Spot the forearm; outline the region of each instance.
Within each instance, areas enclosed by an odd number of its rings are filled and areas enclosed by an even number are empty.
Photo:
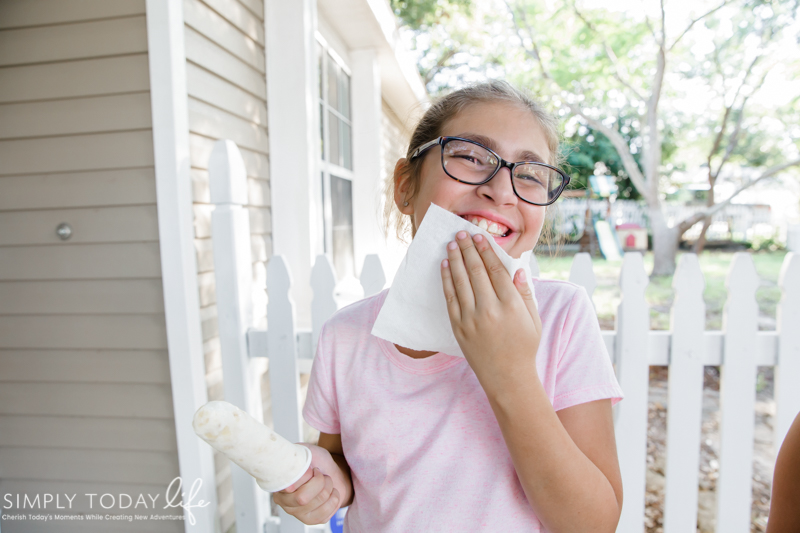
[[[530,504],[547,529],[556,533],[565,532],[614,531],[619,520],[620,503],[608,478],[578,447],[567,432],[555,412],[535,372],[518,372],[501,387],[489,388],[487,395],[500,427],[520,481]]]
[[[348,506],[352,504],[354,496],[354,492],[352,482],[351,472],[344,455],[340,454],[332,453],[331,456],[338,467],[339,471],[334,479],[336,488],[340,490],[341,498],[340,508]],[[339,481],[338,485],[336,482],[337,478]]]

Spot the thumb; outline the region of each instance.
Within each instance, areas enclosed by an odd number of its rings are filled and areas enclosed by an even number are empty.
[[[536,325],[538,331],[541,331],[541,322],[535,300],[534,298],[533,289],[526,276],[524,269],[518,269],[514,277],[514,284],[522,298],[528,310]]]

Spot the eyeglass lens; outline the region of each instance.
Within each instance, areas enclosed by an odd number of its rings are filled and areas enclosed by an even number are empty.
[[[472,142],[459,140],[450,140],[443,146],[442,159],[444,169],[450,176],[467,183],[479,184],[487,180],[499,166],[500,162],[496,156],[480,145]],[[554,200],[558,195],[564,179],[560,173],[543,165],[533,164],[525,164],[514,167],[513,178],[514,187],[520,197],[527,201],[538,204],[547,204]]]

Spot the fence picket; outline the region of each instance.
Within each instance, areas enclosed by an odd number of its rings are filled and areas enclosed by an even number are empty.
[[[331,261],[324,253],[317,256],[311,275],[311,285],[313,294],[311,311],[312,323],[312,338],[311,351],[315,354],[319,336],[322,326],[338,309],[334,294],[336,283],[335,271]]]
[[[746,533],[750,531],[752,496],[752,469],[754,442],[756,367],[755,359],[758,325],[758,307],[754,296],[760,282],[751,255],[741,252],[734,255],[727,281],[728,296],[723,315],[724,345],[720,392],[720,470],[717,492],[717,531]]]
[[[224,399],[249,413],[258,420],[263,420],[259,367],[263,361],[249,358],[246,333],[252,323],[250,218],[245,207],[247,200],[247,187],[244,163],[237,147],[231,140],[221,140],[214,144],[209,161],[210,199],[215,206],[211,219],[220,347],[222,356]],[[243,531],[261,530],[269,510],[266,494],[257,486],[254,478],[235,464],[230,464],[234,498],[236,527]]]
[[[296,348],[295,317],[294,305],[289,293],[292,281],[285,259],[282,255],[275,255],[268,261],[267,272],[268,304],[267,309],[269,369],[269,375],[272,403],[272,412],[275,431],[292,442],[302,442],[302,426],[300,409],[301,401]],[[279,507],[280,527],[281,533],[308,533],[308,527]]]
[[[617,315],[616,332],[605,331],[603,337],[614,356],[617,375],[626,397],[615,409],[615,429],[625,496],[618,532],[641,533],[644,525],[648,385],[649,364],[669,364],[666,477],[664,531],[670,533],[694,532],[697,520],[703,364],[722,364],[720,476],[718,480],[717,531],[744,533],[750,521],[756,364],[775,365],[775,400],[774,445],[777,452],[800,407],[800,328],[800,255],[790,253],[785,257],[778,283],[782,290],[775,332],[757,332],[757,307],[754,296],[758,281],[750,255],[735,255],[727,283],[729,294],[724,317],[724,332],[705,332],[704,280],[695,254],[684,254],[673,280],[676,297],[671,316],[671,332],[649,332],[649,311],[644,295],[648,282],[640,253],[625,254],[620,279],[622,298]],[[213,205],[212,230],[220,334],[226,399],[260,417],[259,374],[247,352],[247,330],[252,319],[251,268],[246,176],[240,153],[230,140],[216,143],[209,162],[210,188]],[[324,254],[317,258],[310,281],[313,291],[311,332],[295,330],[293,302],[288,294],[292,281],[283,256],[272,256],[267,267],[268,330],[251,330],[251,353],[268,353],[275,431],[294,442],[302,439],[301,401],[298,374],[298,350],[312,341],[315,348],[322,325],[343,302],[378,293],[387,281],[378,255],[366,255],[360,281],[349,275],[337,284],[332,262]],[[279,509],[280,522],[274,517],[250,520],[263,510],[268,514],[268,500],[248,475],[245,484],[232,467],[238,530],[308,533],[322,529],[306,526]],[[575,255],[568,280],[579,285],[592,297],[597,285],[590,255]],[[537,259],[532,253],[530,264],[533,277],[541,275]]]
[[[649,307],[645,299],[645,291],[649,281],[644,266],[641,253],[625,253],[620,278],[622,299],[618,309],[616,323],[617,334],[615,345],[616,374],[626,398],[617,405],[615,431],[623,485],[625,492],[624,503],[617,531],[628,533],[644,531],[645,489],[647,440],[649,371],[648,356],[649,324]]]
[[[537,279],[540,275],[540,269],[535,253],[532,253],[530,259],[529,263],[532,277]]]
[[[596,278],[593,269],[591,257],[589,253],[582,252],[575,255],[570,270],[569,281],[583,287],[593,303],[593,294],[596,287]]]
[[[682,255],[673,279],[675,298],[671,314],[672,342],[668,381],[668,392],[665,501],[664,510],[664,533],[683,533],[696,530],[698,502],[698,483],[703,377],[703,361],[705,353],[705,303],[703,299],[704,281],[696,254],[687,254]]]
[[[379,255],[375,254],[368,254],[365,258],[363,266],[361,271],[360,282],[364,290],[364,297],[368,297],[378,293],[384,289],[387,279]]]
[[[794,419],[800,411],[800,389],[797,385],[800,380],[800,303],[800,254],[788,253],[784,260],[779,277],[779,285],[782,290],[782,296],[777,309],[778,348],[779,352],[775,369],[775,390],[774,394],[777,410],[774,426],[774,446],[777,453]]]

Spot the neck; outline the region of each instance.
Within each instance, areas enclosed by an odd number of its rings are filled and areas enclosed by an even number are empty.
[[[439,352],[431,351],[424,351],[412,350],[395,344],[395,347],[403,354],[415,359],[420,359],[429,357]]]

